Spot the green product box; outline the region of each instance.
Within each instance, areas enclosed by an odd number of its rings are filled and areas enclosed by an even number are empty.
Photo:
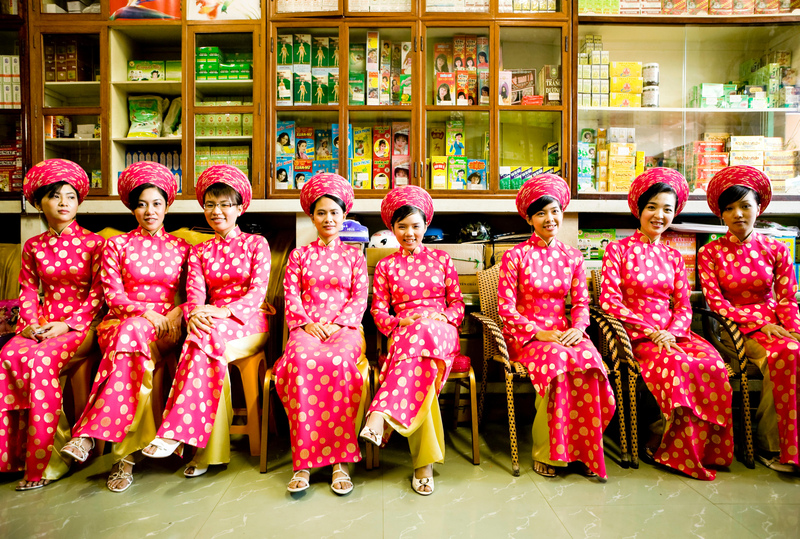
[[[447,174],[447,188],[451,190],[464,190],[466,187],[467,157],[453,157],[451,156],[447,158],[448,167]]]
[[[328,37],[312,37],[311,60],[311,64],[312,68],[326,68],[330,66],[329,56],[330,52],[329,49],[330,41]]]
[[[339,68],[339,37],[330,37],[329,40],[329,52],[328,50],[329,67],[334,68]]]
[[[327,105],[329,93],[328,84],[328,68],[313,68],[312,73],[312,86],[311,90],[312,96],[312,105]]]
[[[182,65],[181,61],[177,60],[169,60],[165,62],[166,81],[180,81],[182,74]]]
[[[293,65],[300,65],[311,66],[312,53],[311,46],[311,38],[310,34],[293,34]]]
[[[293,105],[293,75],[292,66],[277,66],[277,105]]]
[[[616,237],[616,229],[579,229],[578,234],[577,245],[583,256],[584,260],[602,260],[606,248],[610,242],[615,241]]]
[[[221,57],[221,48],[214,46],[197,46],[196,49],[196,57]]]
[[[253,136],[253,124],[254,120],[253,118],[253,114],[242,114],[242,136]]]
[[[290,65],[293,60],[293,38],[291,34],[286,34],[282,35],[278,35],[277,41],[278,43],[276,54],[277,58],[277,63],[280,65]]]
[[[165,61],[154,61],[132,60],[128,62],[127,81],[161,81],[165,80]]]
[[[349,75],[348,88],[349,105],[365,105],[365,95],[366,73],[355,73],[351,72]]]
[[[339,68],[328,68],[328,104],[333,105],[338,105],[340,98]]]
[[[400,104],[411,104],[412,92],[412,74],[400,74],[399,78],[400,92]]]
[[[351,74],[356,73],[366,74],[366,43],[350,43],[349,48],[349,71]]]
[[[309,71],[308,73],[294,73],[294,105],[310,105],[312,102],[312,75]]]

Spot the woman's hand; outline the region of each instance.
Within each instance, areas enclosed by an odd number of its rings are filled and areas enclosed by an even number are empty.
[[[210,334],[211,330],[214,326],[212,318],[203,313],[198,313],[191,316],[187,325],[187,331],[199,338],[203,338],[203,333]]]
[[[562,333],[558,341],[561,345],[566,346],[574,346],[580,342],[583,338],[583,333],[579,330],[575,328],[570,328]]]
[[[648,338],[653,342],[658,345],[659,354],[665,347],[668,353],[675,349],[675,350],[685,354],[681,347],[678,346],[676,337],[667,330],[659,330],[649,333]]]
[[[170,341],[174,343],[178,341],[180,337],[183,318],[181,307],[175,307],[167,314],[168,328],[168,334],[170,338]]]
[[[321,341],[325,341],[333,333],[328,330],[328,325],[316,322],[312,322],[305,325],[303,328],[305,332],[317,338]]]
[[[40,342],[39,336],[37,333],[41,327],[39,324],[31,324],[23,329],[20,335],[23,337],[34,340]]]
[[[152,324],[155,329],[157,338],[160,339],[169,333],[169,322],[166,316],[164,316],[152,310],[148,310],[141,316]]]
[[[325,328],[328,333],[329,337],[331,336],[342,328],[343,327],[339,325],[334,323],[330,323],[325,325]]]
[[[447,323],[449,321],[448,320],[444,314],[436,312],[429,312],[426,317],[430,319],[438,321]]]
[[[536,340],[544,342],[556,342],[561,343],[561,339],[564,332],[557,330],[548,331],[546,330],[539,330],[535,335]]]
[[[787,338],[791,340],[797,340],[792,334],[780,325],[770,323],[765,325],[760,328],[760,331],[767,335],[770,342],[773,340],[773,337],[783,338]]]
[[[412,324],[417,320],[423,316],[419,313],[415,313],[408,317],[400,320],[399,322],[399,326],[403,327],[408,326]]]
[[[222,319],[232,317],[232,312],[227,306],[219,307],[212,305],[200,305],[191,310],[190,317],[191,317],[197,314],[204,314],[206,317]]]
[[[60,336],[70,331],[70,327],[64,322],[51,322],[39,328],[36,337],[39,341]]]

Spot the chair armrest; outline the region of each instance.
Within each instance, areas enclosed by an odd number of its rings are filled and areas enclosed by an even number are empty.
[[[744,343],[744,337],[739,329],[737,324],[728,318],[718,313],[706,308],[694,308],[693,312],[701,316],[704,335],[732,366],[735,373],[739,373],[747,367],[748,359],[745,352]],[[717,334],[710,325],[712,320],[716,321],[720,326],[728,335],[733,346],[733,354],[729,347],[722,343]]]
[[[606,340],[609,348],[612,354],[613,368],[618,370],[620,362],[625,362],[634,372],[639,373],[641,369],[638,363],[634,358],[630,339],[621,322],[612,316],[595,306],[590,306],[590,312],[591,318],[597,323],[601,331],[602,338]]]
[[[484,329],[484,339],[486,339],[488,335],[491,335],[498,350],[503,363],[511,370],[508,349],[504,337],[500,328],[496,322],[491,318],[481,313],[469,313],[481,323]]]

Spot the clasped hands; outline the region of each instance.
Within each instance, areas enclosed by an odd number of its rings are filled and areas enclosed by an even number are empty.
[[[673,349],[684,354],[685,352],[677,343],[676,337],[668,331],[663,329],[661,330],[655,330],[647,333],[647,337],[654,343],[658,345],[659,354],[664,347],[669,354]]]
[[[320,341],[324,341],[331,337],[334,333],[341,329],[340,325],[333,323],[324,324],[316,322],[312,322],[303,326],[304,331],[312,336],[317,337]]]
[[[147,310],[142,316],[154,326],[157,338],[161,339],[168,335],[171,342],[176,342],[179,340],[182,320],[182,313],[180,307],[175,307],[166,315],[162,315],[152,310]]]
[[[213,305],[199,305],[190,312],[189,319],[187,326],[187,330],[196,336],[202,338],[202,333],[210,333],[214,325],[213,318],[222,319],[231,317],[233,312],[227,307],[217,307]]]
[[[443,322],[447,323],[449,321],[444,314],[435,312],[427,312],[423,313],[417,313],[413,314],[406,318],[399,320],[399,326],[403,327],[410,325],[420,318],[426,318]]]
[[[565,346],[574,346],[580,342],[583,338],[583,333],[579,330],[575,328],[571,328],[565,331],[555,330],[540,330],[535,335],[536,340],[544,342],[555,342]]]
[[[31,339],[40,342],[47,339],[57,337],[70,331],[70,327],[66,323],[58,321],[59,322],[52,322],[42,325],[36,324],[32,324],[23,329],[20,335],[23,337]]]

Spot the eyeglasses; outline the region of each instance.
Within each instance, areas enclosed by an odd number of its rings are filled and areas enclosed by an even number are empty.
[[[215,208],[218,207],[223,211],[227,211],[235,205],[229,202],[216,203],[207,202],[203,206],[205,211],[210,211],[208,212],[214,211]]]

